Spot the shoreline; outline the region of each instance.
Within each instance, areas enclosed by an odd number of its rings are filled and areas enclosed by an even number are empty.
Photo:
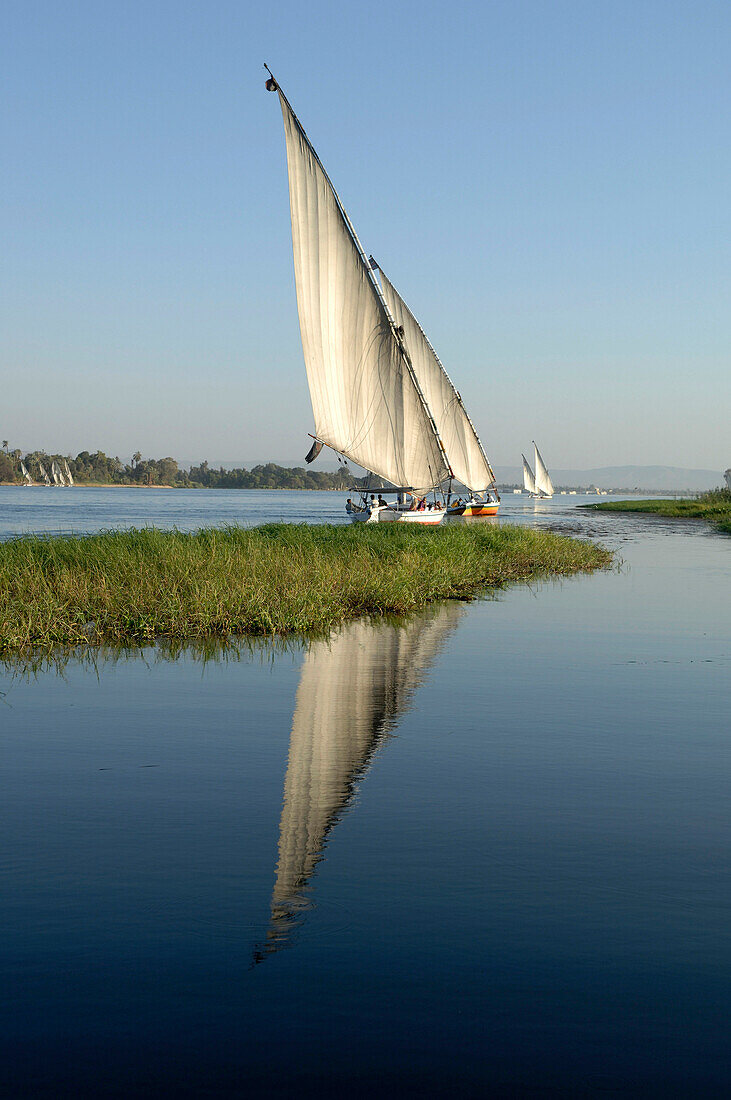
[[[661,518],[691,521],[705,521],[722,533],[731,535],[731,493],[727,490],[718,490],[705,493],[696,498],[651,499],[628,500],[583,504],[579,508],[600,512],[615,513],[628,513],[654,515]]]
[[[145,645],[160,639],[192,640],[235,635],[274,636],[324,634],[340,623],[367,615],[409,614],[440,600],[470,600],[511,583],[566,576],[610,567],[613,553],[594,543],[515,525],[422,529],[396,524],[370,527],[278,523],[252,528],[211,528],[188,534],[151,528],[73,537],[25,536],[0,544],[0,653],[9,654],[80,645]]]

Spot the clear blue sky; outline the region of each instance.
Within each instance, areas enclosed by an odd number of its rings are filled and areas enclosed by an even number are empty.
[[[19,447],[74,452],[85,447],[127,457],[133,452],[209,460],[300,459],[312,426],[294,297],[284,141],[278,102],[264,91],[263,61],[270,63],[325,163],[361,236],[417,314],[456,382],[495,464],[514,464],[534,437],[552,467],[652,463],[723,469],[731,463],[730,87],[731,4],[672,0],[350,4],[346,2],[42,2],[5,0],[0,18],[3,181],[0,290],[1,436]]]

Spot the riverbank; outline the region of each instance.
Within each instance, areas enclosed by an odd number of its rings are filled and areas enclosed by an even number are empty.
[[[723,489],[704,493],[695,498],[626,500],[581,505],[581,507],[604,512],[647,513],[669,518],[706,520],[725,533],[731,534],[731,491]]]
[[[563,576],[610,566],[611,552],[592,543],[515,526],[451,525],[431,531],[402,526],[340,527],[326,525],[271,524],[260,527],[209,529],[190,534],[146,529],[67,538],[28,536],[0,544],[0,650],[5,653],[35,648],[88,643],[146,644],[158,637],[179,638],[324,632],[341,621],[362,615],[410,613],[436,600],[473,598],[482,589],[540,577]]]

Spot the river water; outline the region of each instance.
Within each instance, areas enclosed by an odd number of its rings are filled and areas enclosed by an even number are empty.
[[[80,655],[32,669],[9,665],[0,674],[2,843],[0,917],[0,1088],[8,1095],[489,1095],[722,1095],[731,1083],[728,1031],[731,948],[728,689],[731,670],[731,542],[703,525],[577,512],[575,496],[540,503],[507,497],[503,517],[600,539],[619,552],[621,567],[596,575],[515,587],[467,605],[451,603],[402,622],[355,623],[311,644]],[[123,490],[8,490],[0,490],[0,535],[149,523],[183,528],[270,518],[342,520],[341,494]]]

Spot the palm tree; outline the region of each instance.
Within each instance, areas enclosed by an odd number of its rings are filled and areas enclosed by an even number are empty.
[[[140,462],[142,457],[141,453],[138,451],[133,454],[132,459],[132,465],[135,466]]]
[[[7,439],[3,440],[3,449],[7,452],[9,444],[9,442]]]

